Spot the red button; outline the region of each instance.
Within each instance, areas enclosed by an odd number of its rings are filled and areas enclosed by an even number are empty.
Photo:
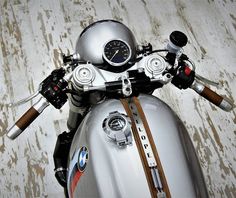
[[[184,71],[187,76],[189,76],[192,70],[187,66],[186,66]]]
[[[58,87],[56,86],[53,87],[54,91],[58,91]]]

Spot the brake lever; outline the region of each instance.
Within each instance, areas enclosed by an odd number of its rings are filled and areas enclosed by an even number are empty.
[[[195,77],[202,82],[213,86],[218,87],[219,85],[219,83],[212,81],[200,75],[195,73]]]

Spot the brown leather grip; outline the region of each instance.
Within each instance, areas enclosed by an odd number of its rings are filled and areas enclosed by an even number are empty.
[[[212,91],[210,88],[206,87],[205,86],[203,90],[200,94],[202,97],[203,95],[203,97],[217,106],[219,106],[224,98],[216,93],[217,92]]]
[[[40,113],[33,107],[31,107],[16,123],[16,124],[22,131],[26,129],[39,115]]]

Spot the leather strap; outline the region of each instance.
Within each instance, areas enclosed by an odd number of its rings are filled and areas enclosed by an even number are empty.
[[[133,134],[138,150],[142,163],[146,177],[149,187],[152,198],[156,198],[158,193],[158,189],[155,186],[152,174],[152,168],[156,168],[158,171],[164,192],[165,192],[167,198],[171,197],[167,182],[164,173],[158,154],[149,126],[146,118],[140,103],[137,97],[131,97],[133,98],[121,99],[121,102],[125,109],[127,114],[130,118],[132,123],[132,130]],[[135,124],[139,121],[133,117],[139,116],[140,120],[141,120],[143,125],[146,132],[146,135],[148,139],[151,146],[151,150],[152,150],[151,154],[153,154],[155,159],[155,167],[150,168],[150,162],[148,162],[147,158],[147,154],[144,149],[141,138],[139,133],[140,129],[137,128],[137,124]],[[137,116],[136,114],[133,109],[132,110],[134,104],[139,114]]]

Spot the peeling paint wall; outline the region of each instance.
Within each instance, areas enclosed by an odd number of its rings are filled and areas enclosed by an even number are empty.
[[[62,63],[59,55],[63,52],[67,54],[73,52],[77,37],[84,27],[97,20],[108,18],[119,20],[129,26],[134,33],[139,43],[151,42],[155,48],[161,48],[166,45],[169,34],[174,30],[181,30],[187,34],[189,41],[185,51],[196,63],[198,73],[220,83],[219,93],[228,96],[231,100],[236,100],[236,13],[236,0],[201,0],[197,1],[191,0],[171,0],[167,1],[161,0],[150,1],[144,0],[132,0],[128,1],[122,0],[67,0],[50,0],[0,0],[0,41],[1,45],[0,52],[0,154],[1,158],[0,169],[0,197],[63,197],[62,189],[57,183],[54,177],[53,152],[56,136],[65,129],[68,106],[59,111],[49,107],[16,141],[11,141],[4,136],[5,131],[31,104],[26,104],[18,107],[10,108],[8,104],[32,94],[37,88],[42,79],[48,75],[52,69],[60,67]],[[166,86],[154,93],[172,107],[184,122],[188,130],[198,154],[211,197],[236,197],[236,110],[229,113],[221,111],[190,90],[181,91],[171,85]]]

